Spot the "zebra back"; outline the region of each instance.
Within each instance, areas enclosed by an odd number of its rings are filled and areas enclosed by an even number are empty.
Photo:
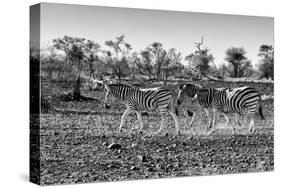
[[[198,92],[199,90],[203,88],[201,85],[197,84],[187,83],[188,84],[183,84],[179,86],[179,88],[182,92],[182,95],[186,95],[185,96],[193,98]]]
[[[124,100],[129,96],[130,96],[134,93],[139,90],[139,89],[129,85],[117,83],[115,84],[111,84],[105,85],[105,90],[106,88],[107,92],[111,93],[114,97],[119,99]]]
[[[261,100],[260,96],[256,89],[251,87],[245,86],[246,87],[242,87],[230,89],[231,88],[219,89],[215,90],[214,95],[214,104],[218,110],[224,112],[237,113],[242,114],[246,112],[253,112],[253,113],[257,111],[257,106],[258,104]]]

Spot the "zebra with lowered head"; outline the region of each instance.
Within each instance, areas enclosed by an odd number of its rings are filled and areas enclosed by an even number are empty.
[[[255,130],[255,123],[256,115],[260,116],[261,120],[265,120],[262,109],[261,103],[261,99],[260,95],[256,89],[252,87],[244,86],[245,87],[231,88],[227,88],[215,89],[213,95],[213,100],[214,110],[220,112],[224,114],[228,125],[230,122],[228,114],[233,113],[236,115],[236,122],[240,127],[242,122],[238,121],[244,116],[249,116],[250,121],[249,128],[249,133],[253,133]],[[215,114],[214,116],[213,125],[211,133],[214,131],[215,125]],[[235,133],[235,128],[236,127],[232,126],[233,130],[233,133]]]
[[[175,105],[179,106],[184,102],[186,98],[188,98],[193,99],[199,92],[200,90],[200,97],[197,98],[199,105],[199,106],[203,108],[209,120],[209,127],[211,127],[210,111],[209,113],[210,108],[212,108],[212,91],[207,89],[203,89],[203,87],[202,86],[198,84],[186,83],[187,84],[183,84],[179,85],[178,89],[178,93],[176,101],[177,104]],[[192,116],[192,118],[189,124],[189,128],[190,127],[192,126],[197,113],[195,110],[195,112],[191,112],[188,108],[187,112],[189,116]]]
[[[253,133],[255,129],[254,124],[255,116],[257,112],[263,121],[265,119],[262,112],[261,99],[259,94],[256,89],[251,87],[246,86],[244,87],[240,87],[231,89],[229,88],[209,88],[211,89],[198,88],[192,100],[194,101],[196,100],[201,105],[206,108],[207,107],[212,108],[213,112],[213,121],[210,122],[210,127],[212,127],[211,134],[214,130],[216,121],[216,112],[221,112],[224,116],[226,120],[226,124],[227,126],[230,122],[228,115],[233,112],[236,116],[236,121],[239,126],[241,126],[239,119],[245,115],[249,115],[250,119],[249,132]],[[193,90],[191,86],[187,86],[181,88],[186,89],[180,92],[188,93]],[[235,133],[235,128],[232,124],[233,133]],[[179,93],[178,97],[180,100],[180,95],[184,95]]]
[[[158,110],[161,116],[161,124],[159,129],[154,135],[158,134],[163,130],[164,126],[164,120],[165,114],[170,113],[174,120],[177,134],[180,134],[178,118],[177,111],[174,106],[173,101],[173,93],[169,89],[159,88],[141,89],[132,86],[119,83],[115,83],[110,84],[100,81],[95,80],[91,80],[91,83],[95,84],[97,83],[102,85],[106,91],[104,103],[104,107],[108,109],[111,107],[107,104],[108,96],[110,93],[116,98],[120,99],[124,103],[126,107],[125,111],[121,117],[121,122],[119,128],[120,133],[125,122],[125,119],[130,113],[135,112],[140,123],[140,127],[139,134],[143,129],[144,125],[141,116],[141,111],[154,111]]]

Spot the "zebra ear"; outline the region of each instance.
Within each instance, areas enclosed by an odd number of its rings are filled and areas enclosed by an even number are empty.
[[[185,89],[186,85],[185,84],[181,84],[179,87],[179,89],[182,89],[180,90]]]

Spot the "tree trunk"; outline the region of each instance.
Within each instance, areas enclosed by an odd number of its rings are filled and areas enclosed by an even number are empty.
[[[234,77],[237,78],[238,76],[238,65],[234,64]]]
[[[79,100],[81,97],[80,87],[81,85],[81,77],[80,79],[81,70],[80,63],[81,63],[79,59],[78,62],[78,70],[79,72],[78,77],[76,81],[76,84],[74,88],[73,97],[74,100]]]
[[[76,84],[74,88],[73,97],[74,100],[79,100],[79,99],[81,96],[80,87],[81,83],[80,78],[80,73],[77,79]]]

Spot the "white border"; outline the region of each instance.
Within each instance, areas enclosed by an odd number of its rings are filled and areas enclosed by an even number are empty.
[[[29,94],[28,70],[29,36],[29,5],[41,2],[36,0],[22,1],[12,1],[3,1],[1,5],[1,51],[1,64],[0,71],[1,88],[0,97],[1,115],[0,134],[1,154],[0,187],[34,187],[36,186],[28,182],[29,156],[29,123],[28,104]],[[222,0],[165,0],[110,0],[106,1],[102,0],[55,0],[51,1],[45,0],[44,2],[66,3],[77,4],[140,8],[171,10],[218,13],[264,16],[275,16],[275,47],[276,51],[275,56],[275,104],[280,104],[280,78],[278,70],[281,68],[280,59],[281,15],[280,6],[277,0],[234,0],[230,1]],[[275,172],[263,173],[256,173],[229,175],[192,177],[151,180],[104,183],[77,185],[69,185],[68,187],[94,187],[108,188],[113,186],[117,188],[128,188],[135,187],[137,188],[159,186],[160,187],[194,187],[198,188],[203,187],[223,187],[234,188],[247,186],[256,187],[276,187],[281,176],[280,165],[280,161],[281,157],[280,152],[280,139],[281,135],[279,123],[281,119],[279,116],[281,105],[275,105]],[[66,186],[56,186],[57,188]]]

